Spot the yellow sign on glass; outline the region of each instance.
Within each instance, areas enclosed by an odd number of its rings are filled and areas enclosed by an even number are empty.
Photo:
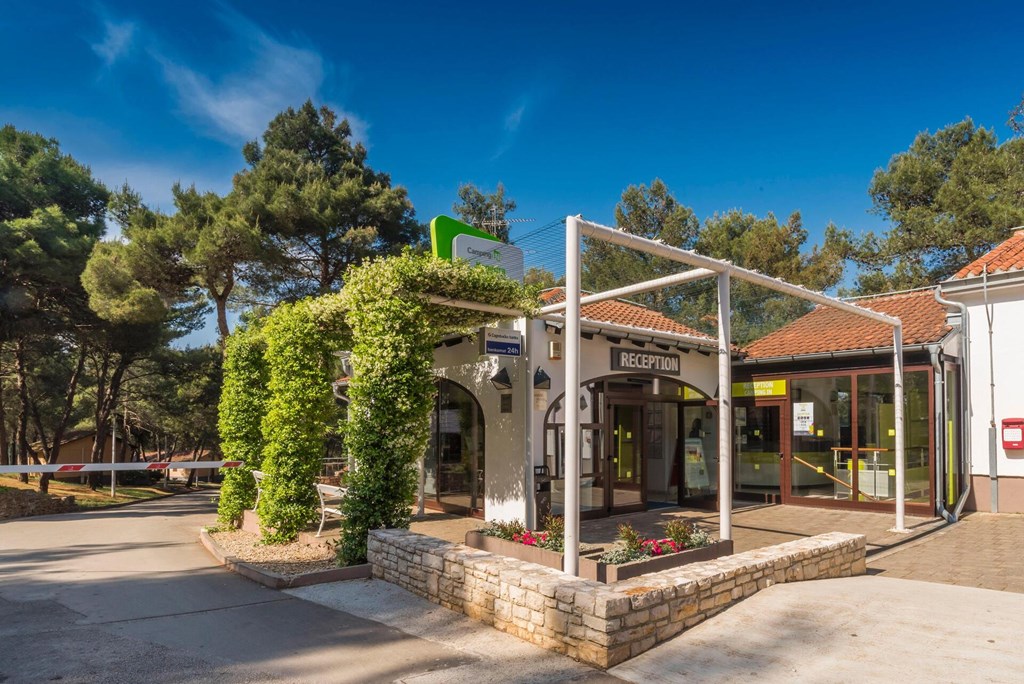
[[[895,477],[896,473],[896,470],[894,469],[889,469],[888,474],[891,477]]]
[[[777,380],[738,382],[732,384],[732,396],[740,398],[747,397],[785,396],[787,393],[787,386],[785,378]]]
[[[888,431],[888,436],[891,437],[895,437],[896,432],[894,428],[889,428]]]
[[[818,429],[817,432],[817,436],[819,437],[823,437],[824,435],[824,430],[822,429]]]
[[[816,468],[817,473],[819,474],[823,474],[824,472],[824,467],[819,466],[819,467]]]
[[[685,400],[702,400],[707,398],[703,394],[687,386],[682,386],[682,395]]]

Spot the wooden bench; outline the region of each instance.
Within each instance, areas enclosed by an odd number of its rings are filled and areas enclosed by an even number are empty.
[[[325,523],[328,516],[341,519],[344,515],[340,509],[340,503],[347,492],[347,488],[343,487],[318,483],[315,485],[320,501],[320,505],[321,519],[319,528],[316,536],[320,536]]]

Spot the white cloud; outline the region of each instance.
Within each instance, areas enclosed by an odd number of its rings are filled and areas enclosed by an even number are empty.
[[[231,169],[218,170],[205,165],[202,169],[188,168],[188,164],[172,161],[154,163],[116,159],[104,159],[91,165],[93,175],[111,189],[116,189],[126,182],[142,196],[143,200],[150,208],[159,210],[165,213],[173,213],[175,209],[171,189],[174,183],[179,182],[185,187],[195,184],[199,191],[215,191],[222,195],[231,190]]]
[[[520,127],[527,112],[531,100],[527,95],[519,99],[519,103],[504,116],[503,123],[503,128],[501,138],[497,148],[491,159],[493,161],[505,154],[514,144]]]
[[[521,123],[523,115],[527,106],[523,104],[508,114],[505,119],[505,130],[510,133],[513,133],[517,131]]]
[[[321,104],[324,99],[321,92],[329,66],[314,48],[287,44],[271,36],[259,26],[233,10],[222,6],[220,19],[235,39],[243,59],[214,77],[170,57],[163,50],[153,47],[150,51],[159,64],[182,113],[189,117],[215,137],[231,144],[254,139],[261,135],[272,118],[286,107],[297,107],[308,99]],[[367,125],[364,121],[338,107],[330,105],[342,117],[349,119],[355,139],[366,142]]]
[[[104,26],[104,36],[100,42],[90,44],[93,51],[102,58],[106,66],[110,67],[122,56],[130,50],[137,27],[137,23],[130,21],[114,21],[106,18],[103,22]]]

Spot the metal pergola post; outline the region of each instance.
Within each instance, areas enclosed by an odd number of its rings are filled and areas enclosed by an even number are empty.
[[[905,451],[902,325],[900,319],[847,302],[723,261],[587,221],[575,215],[566,218],[566,303],[544,307],[541,313],[551,315],[564,307],[565,325],[565,573],[578,574],[579,542],[580,328],[581,291],[580,266],[580,238],[585,236],[693,266],[694,270],[587,296],[584,301],[595,302],[694,280],[714,274],[718,274],[719,429],[719,482],[720,538],[731,539],[732,471],[733,431],[731,390],[730,301],[731,277],[812,302],[851,313],[892,327],[894,346],[895,459],[896,479],[895,507],[897,520],[893,531],[905,532]]]
[[[726,271],[717,275],[718,293],[718,365],[719,387],[719,483],[718,487],[719,507],[719,535],[721,540],[732,540],[731,510],[732,506],[732,466],[733,436],[732,421],[730,323],[731,315],[730,276]]]
[[[905,446],[904,405],[903,358],[902,349],[902,325],[896,325],[893,329],[894,357],[893,363],[894,373],[895,468],[895,479],[896,493],[895,512],[896,518],[894,532],[906,532],[905,521]]]
[[[579,418],[580,356],[580,234],[578,218],[570,216],[566,221],[566,272],[565,349],[565,444],[564,513],[565,527],[564,550],[564,572],[570,575],[578,575],[579,553],[579,528],[580,518],[579,495],[580,480],[579,469],[579,446],[580,424]]]

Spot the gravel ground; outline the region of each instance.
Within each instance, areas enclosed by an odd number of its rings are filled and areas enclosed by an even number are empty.
[[[266,570],[284,575],[297,575],[337,567],[335,551],[332,543],[307,544],[300,542],[270,545],[261,543],[260,535],[240,530],[211,532],[211,536],[225,551],[229,555]]]

